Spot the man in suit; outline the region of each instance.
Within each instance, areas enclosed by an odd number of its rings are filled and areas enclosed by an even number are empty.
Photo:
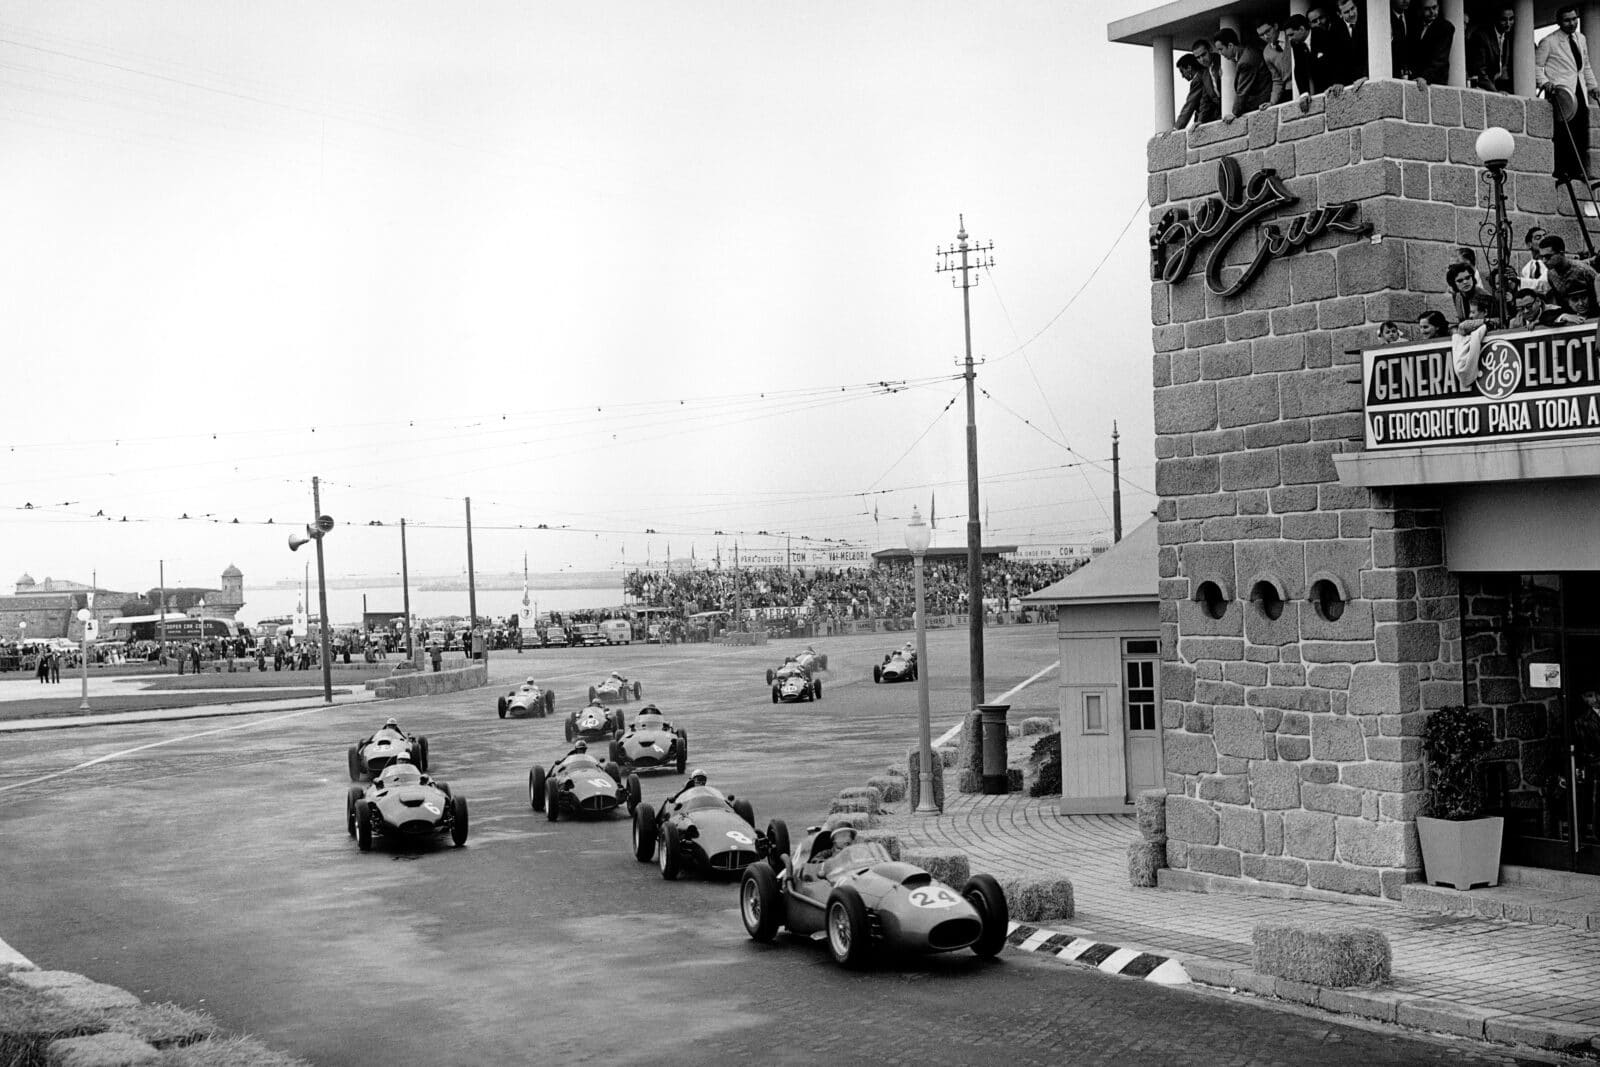
[[[1281,39],[1278,23],[1272,17],[1257,19],[1256,35],[1261,48],[1263,60],[1267,67],[1271,78],[1271,90],[1268,102],[1263,107],[1280,104],[1293,95],[1294,83],[1292,61],[1290,54]]]
[[[1258,48],[1242,43],[1234,29],[1223,27],[1213,38],[1214,49],[1235,64],[1234,93],[1235,97],[1233,112],[1223,116],[1224,121],[1229,121],[1259,109],[1270,101],[1272,89],[1272,77]]]
[[[1355,0],[1338,0],[1337,11],[1339,23],[1343,27],[1351,45],[1350,53],[1349,76],[1352,83],[1368,77],[1368,30],[1364,7]]]
[[[1466,59],[1469,86],[1486,91],[1508,94],[1512,92],[1512,44],[1511,33],[1515,20],[1515,8],[1503,5],[1493,11],[1493,19],[1480,26],[1471,33],[1468,40]]]
[[[1429,84],[1445,85],[1448,81],[1450,54],[1455,32],[1454,25],[1440,17],[1440,0],[1418,0],[1406,48],[1411,66],[1411,76],[1419,88],[1426,89]]]
[[[1344,24],[1329,17],[1328,8],[1322,4],[1309,9],[1306,17],[1310,31],[1307,45],[1312,57],[1311,77],[1316,86],[1315,91],[1325,92],[1335,85],[1347,85],[1356,81],[1353,48]]]
[[[1600,96],[1584,36],[1579,30],[1578,8],[1568,5],[1557,11],[1558,30],[1545,36],[1536,47],[1534,62],[1536,91],[1548,95],[1555,89],[1565,89],[1576,103],[1571,116],[1564,123],[1557,112],[1557,131],[1554,137],[1554,176],[1558,181],[1587,180],[1589,139],[1588,100],[1600,105]]]
[[[1186,129],[1192,119],[1197,125],[1217,120],[1220,116],[1220,99],[1214,90],[1207,72],[1193,55],[1185,54],[1177,62],[1177,69],[1189,83],[1188,95],[1175,121],[1175,129]]]
[[[1286,49],[1290,57],[1294,84],[1294,92],[1303,99],[1310,94],[1325,91],[1326,87],[1316,76],[1316,63],[1309,45],[1310,25],[1306,15],[1292,14],[1285,23],[1284,38]]]
[[[1391,0],[1390,23],[1390,43],[1393,77],[1408,80],[1413,77],[1410,50],[1411,29],[1416,20],[1409,12],[1410,0]]]

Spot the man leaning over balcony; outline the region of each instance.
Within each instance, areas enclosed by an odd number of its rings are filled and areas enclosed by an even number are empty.
[[[1588,181],[1588,159],[1589,141],[1588,100],[1600,105],[1600,96],[1585,37],[1579,30],[1578,8],[1569,4],[1557,10],[1558,30],[1543,37],[1535,49],[1534,70],[1536,91],[1551,100],[1556,112],[1557,131],[1554,137],[1554,176],[1557,181]],[[1563,122],[1561,94],[1556,90],[1565,90],[1575,103],[1570,116]]]

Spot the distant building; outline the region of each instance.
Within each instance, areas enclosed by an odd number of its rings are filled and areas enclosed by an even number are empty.
[[[13,596],[0,595],[0,638],[16,640],[40,638],[82,639],[82,624],[77,618],[77,611],[89,606],[100,624],[102,635],[107,637],[108,621],[130,613],[124,608],[131,604],[135,613],[159,613],[163,591],[157,587],[143,594],[115,591],[64,579],[46,578],[39,582],[26,572],[16,580]],[[221,574],[221,588],[195,587],[169,587],[165,589],[167,613],[176,615],[199,614],[233,620],[244,605],[242,572],[231,563]]]

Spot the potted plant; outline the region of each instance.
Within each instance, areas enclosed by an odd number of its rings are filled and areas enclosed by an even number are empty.
[[[1482,772],[1484,759],[1494,742],[1493,731],[1486,717],[1459,705],[1431,712],[1424,725],[1422,743],[1426,760],[1429,797],[1425,814],[1416,819],[1426,882],[1431,885],[1445,884],[1461,891],[1479,885],[1498,885],[1503,817],[1484,815]]]

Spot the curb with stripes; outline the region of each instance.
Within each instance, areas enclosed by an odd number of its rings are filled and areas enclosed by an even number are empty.
[[[1190,984],[1191,979],[1181,963],[1174,959],[1156,954],[1123,948],[1028,924],[1011,922],[1006,942],[1015,950],[1048,954],[1062,961],[1092,967],[1104,973],[1140,979],[1166,985]]]

